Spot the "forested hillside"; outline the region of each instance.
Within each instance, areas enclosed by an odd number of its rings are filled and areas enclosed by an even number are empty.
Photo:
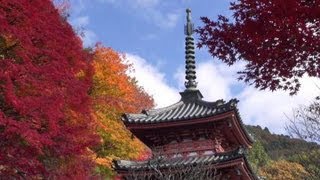
[[[249,153],[249,160],[251,161],[252,165],[255,170],[259,175],[267,177],[269,179],[280,179],[278,178],[295,179],[299,178],[308,179],[320,179],[320,145],[313,142],[308,142],[303,140],[297,139],[292,138],[286,135],[271,134],[267,127],[262,129],[260,126],[253,126],[247,125],[246,127],[249,132],[254,138],[256,142],[253,147]]]
[[[289,136],[285,135],[271,134],[267,127],[263,129],[259,126],[253,126],[247,125],[246,127],[249,132],[254,136],[254,139],[260,142],[271,159],[275,160],[280,159],[285,159],[298,153],[315,150],[320,148],[320,146],[317,144],[313,142],[308,142],[303,140],[291,138]]]
[[[63,9],[68,5],[55,6],[52,0],[0,0],[0,179],[111,179],[115,174],[112,164],[113,160],[123,159],[138,160],[145,159],[151,155],[149,149],[130,133],[121,120],[121,114],[126,113],[137,113],[144,109],[151,109],[154,105],[153,98],[145,92],[143,88],[138,85],[136,79],[129,76],[127,71],[133,71],[132,66],[125,61],[124,55],[110,47],[106,47],[101,44],[85,49],[82,41],[68,21],[68,13]],[[253,170],[259,175],[268,179],[320,179],[320,145],[302,140],[290,138],[289,136],[272,134],[267,128],[249,125],[245,127],[255,139],[252,149],[248,152],[248,159],[251,163]],[[282,87],[281,83],[291,81],[294,76],[300,76],[301,64],[306,62],[291,63],[294,54],[301,59],[305,59],[290,48],[286,50],[281,46],[271,49],[263,36],[272,34],[263,32],[262,37],[256,38],[257,33],[251,33],[249,37],[255,40],[253,44],[237,46],[246,48],[238,53],[232,53],[235,49],[231,46],[229,51],[223,52],[221,59],[230,64],[234,63],[235,58],[228,58],[243,52],[243,57],[249,59],[252,67],[248,66],[249,70],[262,70],[268,72],[253,71],[253,75],[250,71],[240,78],[248,82],[257,77],[255,73],[264,75],[261,80],[255,81],[260,89],[287,89],[293,94],[299,90],[300,85],[297,80]],[[317,36],[306,41],[303,48],[309,47],[310,53],[318,53],[319,41]],[[319,78],[320,73],[313,69],[318,67],[318,59],[309,59],[310,67],[304,70],[310,75]],[[320,114],[320,103],[316,102],[305,110],[316,115]],[[305,7],[307,13],[302,15],[307,17],[309,21],[319,17],[318,14],[309,17],[309,9],[318,12],[313,5]],[[227,28],[235,36],[247,34]],[[279,67],[283,80],[279,81],[275,67]],[[290,62],[292,72],[286,72],[291,69],[282,64],[285,60]],[[217,33],[228,41],[233,38],[222,33]],[[266,24],[271,33],[277,30],[272,25]],[[248,43],[247,36],[243,36],[243,40],[236,43]],[[261,56],[251,50],[260,47]],[[305,116],[312,121],[320,116]],[[284,31],[281,35],[292,35],[290,31]],[[218,45],[234,45],[235,43],[218,43]],[[221,47],[216,51],[217,55],[221,55]],[[299,41],[293,41],[285,44],[297,43],[300,47]],[[132,39],[121,38],[127,41],[131,43]],[[259,64],[267,67],[259,69]],[[270,63],[260,63],[265,62],[271,58]],[[255,39],[262,39],[261,44]],[[283,59],[279,54],[288,57]],[[206,40],[206,34],[201,40]],[[292,25],[299,24],[294,21]],[[125,29],[124,34],[130,30]],[[313,132],[318,132],[315,127]]]

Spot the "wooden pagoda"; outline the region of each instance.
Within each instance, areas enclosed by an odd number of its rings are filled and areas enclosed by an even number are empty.
[[[185,85],[186,89],[180,93],[181,97],[180,101],[170,106],[158,109],[145,110],[140,114],[124,114],[122,119],[128,129],[154,152],[161,152],[150,160],[142,161],[137,161],[119,160],[114,162],[114,167],[122,179],[161,179],[160,177],[171,177],[162,179],[239,179],[243,180],[257,179],[249,165],[246,156],[246,150],[251,147],[253,141],[243,125],[237,107],[237,99],[232,99],[227,102],[220,100],[213,102],[209,102],[202,100],[203,96],[197,88],[195,65],[193,30],[193,26],[190,15],[191,11],[187,8],[187,23],[185,27],[186,41],[186,80]],[[190,171],[194,170],[208,174],[205,178]],[[175,174],[170,176],[165,176],[169,174]]]

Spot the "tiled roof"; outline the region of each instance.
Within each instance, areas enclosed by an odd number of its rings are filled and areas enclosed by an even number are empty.
[[[228,103],[222,100],[218,100],[214,102],[208,102],[201,99],[203,97],[199,91],[195,91],[193,92],[185,92],[181,93],[182,97],[180,101],[170,106],[164,108],[148,110],[144,110],[141,114],[124,114],[122,118],[123,122],[134,123],[156,123],[176,121],[190,119],[200,118],[213,116],[219,114],[233,110],[237,111],[236,105],[239,100],[231,99]]]
[[[123,121],[128,124],[146,124],[144,125],[153,124],[167,122],[175,122],[179,121],[196,119],[201,118],[210,117],[228,112],[234,111],[241,128],[247,138],[250,142],[254,142],[253,137],[249,134],[244,126],[237,107],[238,99],[232,99],[227,102],[223,100],[218,100],[213,102],[209,102],[202,100],[202,94],[197,89],[196,91],[184,92],[180,93],[182,97],[180,101],[170,106],[162,108],[149,110],[145,110],[140,114],[125,114],[121,117]]]
[[[123,170],[138,170],[149,169],[150,167],[155,165],[160,168],[174,167],[179,166],[184,166],[200,164],[215,164],[225,162],[243,157],[246,160],[243,149],[240,148],[237,150],[225,153],[216,154],[199,156],[180,157],[172,158],[152,159],[148,161],[134,161],[120,160],[114,161],[114,168],[118,170],[122,169]]]

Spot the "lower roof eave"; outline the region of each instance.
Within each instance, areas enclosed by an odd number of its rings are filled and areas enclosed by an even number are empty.
[[[241,157],[228,161],[215,163],[211,165],[209,163],[209,166],[212,166],[218,170],[224,169],[235,168],[235,167],[239,168],[239,169],[244,176],[251,180],[258,180],[257,176],[256,176],[252,170],[252,169],[248,163],[247,159],[243,157]],[[133,170],[130,169],[115,167],[115,170],[121,175],[128,175]],[[142,172],[146,170],[146,169],[142,168],[144,169],[134,169],[133,171],[137,172]],[[164,169],[165,169],[169,167],[164,167]]]

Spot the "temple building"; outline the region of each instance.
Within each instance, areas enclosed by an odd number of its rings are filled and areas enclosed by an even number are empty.
[[[185,46],[186,80],[185,85],[186,89],[180,93],[181,97],[180,101],[167,107],[156,109],[144,110],[139,114],[123,114],[122,119],[127,128],[146,145],[152,150],[153,156],[150,160],[140,161],[118,160],[114,162],[114,168],[122,179],[231,179],[248,180],[257,179],[249,165],[246,156],[247,149],[251,147],[253,140],[247,132],[242,122],[237,106],[238,100],[232,99],[227,102],[223,100],[218,100],[214,102],[204,101],[201,93],[197,88],[196,75],[194,39],[192,36],[194,30],[191,21],[191,10],[187,8],[187,21],[185,28],[186,41]]]

